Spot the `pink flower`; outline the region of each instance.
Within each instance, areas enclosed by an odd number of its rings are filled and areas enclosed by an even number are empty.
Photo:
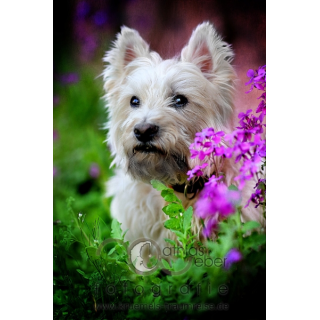
[[[100,175],[100,169],[98,165],[99,164],[93,163],[92,163],[89,170],[89,174],[91,177],[95,179],[99,177]]]
[[[243,189],[246,181],[253,178],[261,170],[261,166],[265,163],[263,159],[266,157],[266,141],[261,136],[264,132],[264,127],[267,126],[263,123],[266,113],[266,66],[262,66],[255,70],[249,69],[246,75],[250,78],[246,85],[252,84],[249,93],[255,88],[264,91],[258,99],[262,99],[260,102],[256,112],[257,116],[254,115],[251,109],[238,115],[239,121],[239,126],[232,132],[226,135],[223,131],[215,132],[215,128],[206,128],[196,134],[194,141],[190,146],[191,159],[197,158],[202,161],[206,159],[207,163],[201,166],[197,166],[188,172],[189,180],[196,176],[203,176],[203,168],[209,165],[213,165],[213,159],[220,157],[227,158],[235,157],[235,163],[240,162],[239,174],[234,180],[239,182],[239,190]],[[216,222],[212,217],[223,216],[227,216],[235,211],[235,206],[240,197],[239,192],[232,193],[224,184],[219,181],[221,177],[212,176],[206,184],[196,205],[198,214],[202,218],[212,218],[204,230],[204,234],[209,234]],[[265,192],[255,191],[252,195],[249,201],[259,201],[258,204],[262,203],[265,196]],[[221,144],[223,138],[229,144],[226,146]]]
[[[252,83],[252,84],[249,91],[245,92],[248,93],[252,91],[254,87],[258,89],[259,90],[265,90],[266,82],[266,65],[263,66],[259,67],[255,72],[252,69],[248,70],[247,75],[250,79],[249,80],[245,85],[248,85]]]
[[[261,189],[257,189],[251,196],[247,202],[247,205],[246,203],[245,208],[248,207],[251,201],[256,204],[255,208],[257,208],[260,203],[264,201],[264,198],[262,194],[262,190]]]
[[[208,182],[205,183],[206,186],[215,187],[219,181],[220,180],[224,177],[221,176],[217,177],[214,175],[213,175],[209,178]]]
[[[257,190],[252,194],[245,207],[245,208],[249,206],[250,202],[252,202],[256,204],[255,208],[256,208],[265,201],[265,197],[266,193],[265,189],[266,187],[266,180],[264,179],[259,179],[257,183],[254,188]]]
[[[194,168],[191,170],[187,172],[188,177],[189,176],[188,180],[191,180],[193,177],[198,176],[202,176],[203,174],[202,170],[200,169],[203,169],[209,165],[206,163],[202,164],[204,165],[199,165]]]
[[[229,190],[225,184],[221,183],[217,183],[216,177],[206,184],[200,195],[200,197],[196,204],[196,211],[198,216],[203,219],[214,215],[218,213],[220,216],[225,217],[235,212],[237,203],[240,199],[240,195],[238,191]]]
[[[202,232],[204,237],[209,238],[212,234],[215,230],[216,232],[218,228],[218,219],[217,221],[216,217],[214,217],[207,221],[205,227]]]
[[[260,156],[258,154],[254,154],[253,157],[244,160],[242,167],[240,169],[240,173],[235,179],[236,181],[239,180],[239,189],[243,189],[244,186],[246,181],[254,177],[254,174],[258,172],[260,169],[262,164],[262,160]]]
[[[226,263],[224,267],[228,270],[232,265],[233,264],[240,261],[242,259],[242,255],[238,249],[234,248],[233,248],[226,254],[225,259]]]
[[[265,100],[261,100],[261,102],[260,102],[256,111],[257,113],[261,113],[260,112],[264,115],[266,115],[266,104]]]
[[[79,75],[76,73],[65,73],[67,74],[63,74],[60,79],[62,84],[73,84],[78,82],[79,80]]]

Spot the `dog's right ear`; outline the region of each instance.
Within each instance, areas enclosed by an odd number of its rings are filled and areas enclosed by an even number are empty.
[[[139,57],[150,57],[149,45],[144,41],[136,30],[123,26],[120,33],[117,35],[117,39],[113,43],[113,48],[107,52],[103,60],[111,65],[108,67],[112,69],[113,77],[121,76],[125,68],[128,64],[134,60]]]
[[[181,53],[181,60],[192,63],[199,67],[204,76],[209,79],[216,79],[216,83],[226,83],[234,78],[233,70],[231,66],[231,62],[234,55],[230,45],[223,41],[212,24],[205,22],[201,24],[194,30],[187,46],[184,47]]]

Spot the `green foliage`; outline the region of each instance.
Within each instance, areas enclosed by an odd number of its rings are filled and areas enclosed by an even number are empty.
[[[193,212],[192,206],[185,210],[180,199],[175,195],[173,189],[167,187],[163,184],[156,180],[152,180],[151,183],[153,187],[159,191],[161,191],[161,195],[169,204],[163,208],[163,212],[170,218],[163,225],[177,235],[177,239],[182,245],[183,250],[177,254],[182,258],[186,258],[188,255],[186,249],[194,244],[193,236],[191,232],[191,224]],[[165,240],[174,246],[178,244],[171,241]]]
[[[118,221],[113,220],[111,224],[111,234],[115,241],[103,247],[101,254],[97,254],[97,246],[86,246],[86,240],[93,241],[83,228],[84,223],[74,224],[70,231],[74,232],[74,228],[79,228],[83,234],[83,239],[81,243],[86,253],[86,259],[89,265],[76,268],[76,274],[71,274],[70,269],[66,267],[63,261],[57,263],[61,271],[60,277],[55,278],[55,284],[64,283],[61,288],[57,287],[54,291],[55,318],[60,319],[71,317],[82,319],[99,319],[119,317],[137,319],[146,319],[152,315],[152,311],[140,310],[99,310],[101,305],[109,306],[123,304],[136,304],[142,306],[146,304],[165,306],[171,303],[180,304],[193,303],[216,303],[227,302],[231,304],[241,300],[240,284],[242,290],[249,290],[251,280],[265,269],[265,234],[257,231],[262,227],[256,222],[241,223],[239,212],[219,224],[218,241],[209,241],[205,244],[198,243],[194,246],[194,237],[191,233],[192,206],[173,217],[168,214],[169,220],[175,219],[179,222],[171,231],[177,235],[177,242],[170,239],[165,240],[174,247],[179,244],[184,250],[178,254],[178,258],[169,262],[161,259],[162,266],[173,274],[164,275],[160,270],[149,276],[141,276],[133,272],[130,266],[127,250],[129,243],[124,241],[124,234]],[[238,263],[233,264],[229,270],[224,268],[223,260],[230,248],[238,248],[243,254],[243,259]],[[195,313],[190,310],[184,310],[174,314],[187,314],[202,317],[209,312],[205,310],[199,310]],[[68,249],[68,243],[61,242],[56,259],[59,260]],[[219,295],[220,290],[223,285],[227,285],[229,291],[228,298]],[[72,199],[68,199],[68,211],[72,213]],[[159,319],[169,318],[163,314],[159,314]],[[156,188],[163,188],[158,183]],[[111,294],[115,289],[117,294]],[[102,243],[101,237],[97,242]]]

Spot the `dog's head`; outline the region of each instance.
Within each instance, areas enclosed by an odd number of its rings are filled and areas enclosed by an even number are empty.
[[[210,23],[203,23],[195,29],[187,45],[183,49],[180,57],[164,60],[156,52],[150,51],[147,44],[135,30],[123,27],[118,35],[113,47],[106,55],[104,61],[109,63],[104,73],[107,106],[109,114],[108,129],[108,142],[111,147],[114,158],[114,163],[123,167],[136,179],[147,181],[157,179],[167,184],[182,184],[186,179],[186,173],[189,168],[197,164],[190,157],[189,146],[193,141],[196,133],[207,127],[212,127],[216,130],[226,130],[233,111],[233,94],[235,74],[231,64],[233,53],[229,45],[222,40]]]

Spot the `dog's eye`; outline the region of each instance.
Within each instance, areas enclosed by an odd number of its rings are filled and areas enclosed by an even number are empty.
[[[140,103],[140,100],[135,96],[133,96],[130,101],[130,103],[131,107],[135,108],[139,107]]]
[[[176,95],[178,96],[174,96],[173,101],[173,103],[174,107],[179,108],[184,107],[188,102],[187,98],[185,96],[181,95]]]

